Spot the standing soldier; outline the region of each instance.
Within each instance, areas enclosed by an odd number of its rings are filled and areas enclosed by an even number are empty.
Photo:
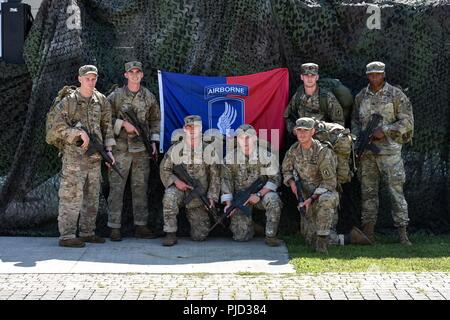
[[[56,107],[53,114],[49,114],[47,118],[47,142],[58,140],[62,142],[62,169],[59,196],[60,200],[59,205],[58,226],[60,234],[59,245],[67,247],[85,247],[85,242],[98,243],[105,243],[104,239],[95,235],[95,230],[99,199],[101,171],[100,154],[95,153],[89,157],[86,153],[91,143],[88,133],[80,128],[84,127],[103,144],[114,164],[114,158],[111,151],[115,141],[113,135],[111,119],[111,106],[104,95],[95,90],[98,72],[96,67],[92,65],[80,66],[78,79],[81,86],[63,99]],[[79,238],[76,237],[77,225],[79,223]]]
[[[297,135],[294,131],[295,123],[298,118],[304,117],[308,117],[329,122],[337,123],[343,126],[345,121],[342,107],[333,93],[320,89],[317,83],[319,78],[318,65],[313,63],[306,63],[301,65],[301,79],[304,83],[293,96],[286,109],[284,115],[287,131]]]
[[[158,235],[147,228],[148,216],[148,203],[147,192],[150,167],[150,156],[157,155],[156,141],[159,141],[160,125],[160,110],[155,96],[146,88],[140,85],[144,75],[141,62],[133,61],[125,64],[125,71],[124,76],[127,80],[127,85],[117,89],[108,96],[112,109],[113,128],[117,143],[114,149],[119,170],[126,179],[121,178],[116,172],[112,171],[110,177],[109,213],[108,225],[111,229],[110,240],[121,241],[121,217],[123,205],[124,192],[128,176],[130,176],[130,182],[132,197],[135,231],[135,237],[140,238],[153,239]],[[145,128],[145,132],[139,132],[137,126],[126,112],[131,112],[135,114],[136,118]],[[150,155],[144,144],[145,138],[152,149]]]
[[[282,204],[281,200],[276,191],[281,182],[278,159],[272,154],[266,159],[262,159],[263,155],[266,155],[268,151],[263,141],[258,139],[254,128],[248,124],[243,124],[237,130],[237,142],[238,146],[232,152],[227,154],[226,159],[226,163],[222,169],[222,192],[221,201],[226,203],[225,211],[230,206],[233,199],[233,194],[242,191],[247,188],[261,176],[267,176],[268,180],[261,190],[251,195],[247,202],[250,207],[255,207],[258,209],[265,210],[266,217],[265,240],[267,245],[272,246],[279,246],[279,241],[276,237],[281,214]],[[253,238],[254,233],[254,229],[251,215],[247,216],[240,211],[232,214],[230,228],[233,234],[233,239],[239,241],[247,241]]]
[[[197,179],[207,194],[206,195],[209,200],[209,207],[214,208],[219,199],[220,185],[220,168],[218,164],[206,160],[203,156],[206,145],[202,140],[202,126],[201,117],[197,115],[191,115],[184,118],[184,136],[182,140],[172,145],[165,155],[160,165],[160,175],[162,182],[166,189],[163,199],[164,229],[166,236],[163,240],[163,246],[172,246],[177,243],[177,217],[180,207],[185,205],[187,218],[191,226],[190,235],[192,240],[197,241],[201,241],[205,240],[209,233],[210,221],[207,211],[200,199],[194,197],[187,203],[183,203],[189,196],[190,191],[193,187],[175,175],[174,170],[174,166],[179,164],[183,166],[192,179]]]
[[[392,213],[394,224],[398,229],[401,244],[412,245],[407,236],[408,214],[408,208],[403,192],[403,185],[405,181],[405,174],[403,162],[401,155],[402,145],[412,138],[414,124],[412,106],[406,95],[398,88],[391,85],[385,81],[385,64],[381,62],[371,62],[366,66],[369,85],[356,96],[352,117],[352,132],[358,137],[366,127],[372,115],[376,113],[382,116],[382,126],[374,130],[372,143],[379,148],[379,153],[375,154],[367,149],[360,161],[362,200],[362,218],[363,232],[374,242],[374,228],[376,223],[379,205],[378,194],[380,175],[386,179],[392,198]]]

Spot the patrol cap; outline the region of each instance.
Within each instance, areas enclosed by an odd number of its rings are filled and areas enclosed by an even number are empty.
[[[136,68],[143,72],[142,65],[142,63],[138,61],[133,61],[125,63],[125,71],[128,72],[132,70],[134,68]]]
[[[239,126],[236,131],[236,136],[245,135],[252,136],[256,136],[256,131],[253,126],[252,126],[249,124],[243,124]]]
[[[189,115],[184,118],[184,124],[185,126],[190,125],[202,125],[202,120],[200,116],[196,115]]]
[[[296,120],[296,122],[295,129],[304,129],[309,130],[314,128],[315,126],[315,120],[312,118],[307,117],[303,117]]]
[[[84,65],[79,68],[79,76],[84,76],[88,74],[93,74],[98,75],[98,70],[96,66],[92,65]]]
[[[306,63],[301,65],[301,73],[304,74],[318,74],[319,67],[317,64],[313,63]]]
[[[373,61],[375,62],[370,62],[366,67],[366,74],[373,73],[384,73],[385,71],[385,64],[381,62],[377,61]]]

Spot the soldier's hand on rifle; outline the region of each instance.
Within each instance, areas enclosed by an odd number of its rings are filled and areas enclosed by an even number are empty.
[[[178,180],[175,180],[174,185],[175,183],[176,188],[182,191],[192,190],[193,188],[193,187],[187,184],[181,180],[180,179],[176,179]]]
[[[111,150],[108,150],[106,151],[108,155],[112,160],[112,165],[115,165],[116,163],[116,161],[113,155]],[[105,162],[108,168],[109,168],[110,170],[111,166],[108,162]]]
[[[305,207],[306,212],[308,212],[308,210],[310,206],[311,205],[313,200],[310,198],[309,198],[303,202],[299,204],[299,207]]]
[[[157,156],[158,152],[157,150],[156,143],[154,142],[151,143],[152,149],[152,155],[153,157]]]
[[[81,130],[80,137],[83,142],[81,146],[80,147],[85,150],[87,150],[89,145],[90,140],[88,134],[83,130]]]
[[[216,203],[213,199],[209,199],[209,207],[212,209],[216,207]]]
[[[297,199],[297,187],[294,180],[290,180],[290,182],[289,182],[291,190]]]
[[[122,126],[128,134],[134,134],[139,135],[139,133],[137,129],[130,123],[128,121],[124,120],[122,124]]]
[[[375,140],[380,140],[384,138],[385,136],[384,132],[383,132],[382,128],[377,128],[373,133],[373,135],[372,135]]]
[[[227,211],[231,206],[231,201],[226,201],[225,204],[226,204],[224,208],[224,213],[228,212]],[[231,210],[233,211],[229,213],[229,215],[233,215],[235,213],[236,209],[233,209],[235,210]]]
[[[243,204],[245,205],[249,204],[252,205],[256,204],[260,201],[260,197],[255,194],[251,194],[251,195],[248,200]]]

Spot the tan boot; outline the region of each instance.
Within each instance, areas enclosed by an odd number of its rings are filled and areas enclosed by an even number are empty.
[[[111,241],[120,241],[122,240],[121,233],[119,228],[112,228],[111,230],[110,237]]]
[[[174,232],[170,233],[167,233],[165,238],[164,238],[162,243],[164,247],[165,246],[172,246],[176,244],[177,242],[177,240],[176,233]]]
[[[400,244],[404,245],[411,246],[412,244],[408,238],[407,231],[407,229],[405,225],[404,227],[400,227],[398,228],[400,241]]]
[[[153,239],[157,237],[157,234],[146,227],[148,226],[136,226],[135,229],[135,237],[138,238],[149,239]]]
[[[323,253],[328,253],[327,247],[328,245],[328,236],[317,236],[316,242],[316,246],[315,248],[316,252]]]
[[[363,232],[372,243],[373,244],[375,244],[375,237],[374,230],[375,224],[373,223],[368,223],[363,226]]]
[[[274,237],[270,237],[266,236],[265,241],[265,242],[268,246],[275,247],[280,245],[280,241],[276,236]]]
[[[85,242],[79,238],[71,238],[73,239],[69,239],[59,240],[59,246],[66,247],[74,247],[76,248],[85,247]]]
[[[367,245],[371,245],[373,244],[371,240],[359,229],[357,227],[353,227],[350,233],[350,243],[353,244]]]
[[[105,243],[105,239],[96,235],[91,235],[93,236],[80,237],[80,239],[84,241],[84,242],[93,243]]]

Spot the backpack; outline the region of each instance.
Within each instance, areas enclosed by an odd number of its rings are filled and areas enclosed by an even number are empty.
[[[352,172],[350,168],[350,159],[353,142],[353,137],[349,130],[338,124],[321,121],[316,121],[315,127],[316,131],[314,138],[321,142],[329,145],[335,153],[337,157],[337,180],[340,185],[351,181],[352,176]]]
[[[345,122],[349,121],[351,115],[353,103],[353,96],[350,89],[341,83],[339,79],[325,78],[319,78],[317,84],[320,89],[319,94],[319,103],[321,112],[325,114],[328,109],[328,105],[327,92],[333,93],[342,107],[344,115]]]
[[[65,142],[57,136],[53,134],[52,129],[55,119],[59,112],[57,109],[58,104],[67,96],[73,93],[78,88],[74,86],[64,86],[58,93],[54,99],[50,108],[47,114],[46,125],[46,142],[56,147],[60,151],[63,149]]]

